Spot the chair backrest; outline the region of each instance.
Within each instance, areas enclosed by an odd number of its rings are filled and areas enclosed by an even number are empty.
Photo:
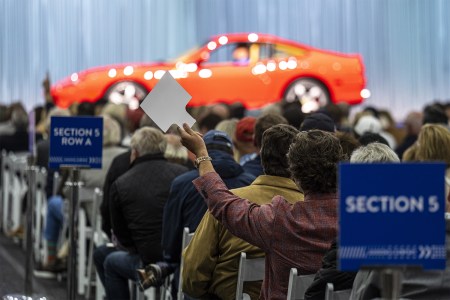
[[[47,256],[47,248],[46,241],[43,237],[44,227],[46,223],[47,213],[47,197],[46,192],[47,172],[45,168],[35,167],[37,168],[33,168],[33,172],[35,172],[35,202],[33,232],[34,237],[33,239],[35,262],[45,263],[45,259]]]
[[[350,299],[351,289],[342,290],[338,291],[334,291],[334,287],[333,283],[327,283],[326,292],[326,300],[346,300]]]
[[[246,257],[246,253],[242,252],[241,254],[239,266],[238,278],[236,290],[236,299],[240,300],[243,299],[243,288],[244,282],[251,281],[260,281],[264,279],[265,275],[265,258],[256,258],[250,259]]]
[[[182,244],[181,254],[180,269],[179,283],[177,299],[180,300],[184,299],[184,296],[182,290],[182,274],[184,261],[182,253],[183,251],[188,245],[194,236],[195,232],[190,233],[190,232],[188,227],[184,227],[183,231]]]
[[[2,152],[2,163],[0,176],[2,181],[0,185],[2,189],[1,194],[1,227],[6,234],[8,225],[9,206],[9,202],[12,186],[13,162],[11,157],[7,154],[4,149]]]
[[[94,212],[92,220],[93,227],[92,232],[91,241],[89,244],[87,267],[86,273],[87,279],[87,285],[85,291],[85,298],[90,300],[91,284],[93,280],[92,276],[93,262],[93,258],[94,246],[98,246],[104,244],[108,240],[107,236],[103,232],[101,228],[101,221],[100,206],[103,200],[103,191],[99,188],[95,188],[94,193],[93,202],[93,206]]]
[[[306,291],[313,281],[315,276],[315,274],[307,275],[298,275],[298,272],[296,268],[291,268],[290,273],[288,287],[288,295],[287,299],[290,300],[303,300]]]
[[[58,189],[59,186],[62,179],[59,173],[58,172],[54,172],[53,175],[53,180],[52,195],[55,196],[57,195]]]

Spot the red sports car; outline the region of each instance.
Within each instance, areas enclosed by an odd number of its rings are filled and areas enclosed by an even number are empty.
[[[61,107],[67,107],[76,102],[88,101],[93,102],[103,98],[116,103],[126,103],[132,108],[137,108],[140,102],[152,89],[165,72],[169,71],[192,97],[187,106],[207,105],[220,102],[229,103],[240,101],[249,109],[255,109],[282,100],[290,102],[300,101],[305,112],[313,111],[329,102],[356,104],[369,96],[370,92],[365,87],[364,65],[361,56],[357,54],[344,54],[318,49],[268,34],[243,33],[218,35],[203,45],[171,61],[166,62],[121,64],[99,67],[75,73],[52,86],[51,93],[56,104]]]

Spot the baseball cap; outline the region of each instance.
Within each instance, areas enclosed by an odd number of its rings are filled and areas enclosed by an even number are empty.
[[[232,141],[228,135],[225,132],[216,130],[209,130],[203,137],[203,139],[206,145],[215,145],[224,146],[230,149],[234,148],[233,147]]]
[[[249,116],[243,118],[237,123],[235,131],[235,137],[237,141],[246,142],[251,142],[253,141],[253,137],[256,119],[257,118]]]
[[[315,130],[320,130],[330,132],[335,132],[335,126],[334,122],[328,115],[321,113],[314,113],[314,114],[307,116],[302,123],[300,127],[301,132],[302,131],[307,131],[317,129]]]
[[[369,115],[365,115],[360,118],[354,128],[354,131],[360,136],[362,136],[365,132],[376,133],[380,133],[382,128],[381,123],[378,119],[373,116]]]

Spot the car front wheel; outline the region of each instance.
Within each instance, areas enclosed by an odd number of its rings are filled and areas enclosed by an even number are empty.
[[[297,101],[301,104],[302,112],[307,113],[316,111],[320,108],[326,106],[330,101],[330,97],[327,88],[320,82],[314,79],[308,78],[300,78],[291,83],[287,89],[284,96],[284,101],[288,103],[293,103]]]
[[[137,83],[130,81],[121,81],[111,86],[105,94],[105,98],[109,101],[116,104],[126,104],[130,109],[134,110],[139,108],[140,102],[147,96],[147,91],[144,87]]]

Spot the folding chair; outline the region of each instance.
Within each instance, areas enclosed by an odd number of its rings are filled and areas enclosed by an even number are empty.
[[[19,228],[21,224],[22,206],[22,200],[28,188],[27,186],[26,177],[27,162],[25,156],[17,156],[11,153],[10,156],[10,187],[6,201],[4,204],[4,232],[9,233]]]
[[[165,299],[165,296],[163,299],[161,296],[161,288],[149,287],[151,288],[144,290],[146,291],[141,291],[138,286],[135,282],[130,283],[132,284],[133,289],[131,295],[131,299],[140,300],[150,300]]]
[[[248,259],[245,252],[242,252],[241,254],[239,266],[238,278],[236,292],[236,300],[241,300],[245,298],[250,298],[246,293],[244,297],[243,290],[244,282],[251,281],[260,281],[264,279],[265,273],[265,258],[260,258]]]
[[[87,211],[83,208],[79,207],[78,210],[78,245],[77,258],[78,286],[78,294],[82,295],[86,295],[86,288],[90,283],[90,275],[87,271],[88,262],[87,258],[88,242],[92,245],[95,230],[94,229],[95,226],[93,222],[93,218],[97,216],[97,211],[94,205],[94,209],[91,217],[89,218]],[[81,187],[80,192],[80,201],[94,203],[95,199],[95,189]],[[93,223],[89,224],[89,219]]]
[[[181,261],[180,262],[180,274],[179,281],[178,294],[177,296],[178,300],[180,300],[184,299],[184,295],[182,291],[182,273],[183,269],[184,259],[182,254],[184,250],[188,245],[194,236],[195,232],[190,233],[188,227],[184,227],[182,241]]]
[[[304,295],[307,289],[311,284],[314,280],[315,274],[307,275],[298,275],[298,272],[296,268],[291,268],[290,273],[288,287],[288,294],[287,299],[290,300],[302,300],[304,299]]]
[[[334,287],[333,283],[327,283],[326,292],[326,296],[325,300],[346,300],[350,299],[351,289],[336,291],[334,291]]]
[[[33,227],[33,233],[34,239],[33,243],[34,247],[35,262],[45,264],[47,256],[47,248],[46,241],[43,235],[46,222],[47,212],[47,196],[45,191],[47,179],[47,172],[44,168],[40,168],[36,167],[33,171],[35,172],[35,181],[36,185],[35,192],[35,208],[34,213],[35,215]]]
[[[8,216],[10,197],[12,186],[12,166],[13,164],[10,156],[5,152],[7,151],[2,151],[2,156],[1,173],[0,175],[2,180],[1,185],[2,188],[1,193],[1,227],[4,233],[7,233],[8,221]]]
[[[53,175],[53,183],[52,192],[52,196],[56,196],[58,191],[58,188],[61,182],[62,178],[61,178],[59,173],[58,172],[54,172]]]

